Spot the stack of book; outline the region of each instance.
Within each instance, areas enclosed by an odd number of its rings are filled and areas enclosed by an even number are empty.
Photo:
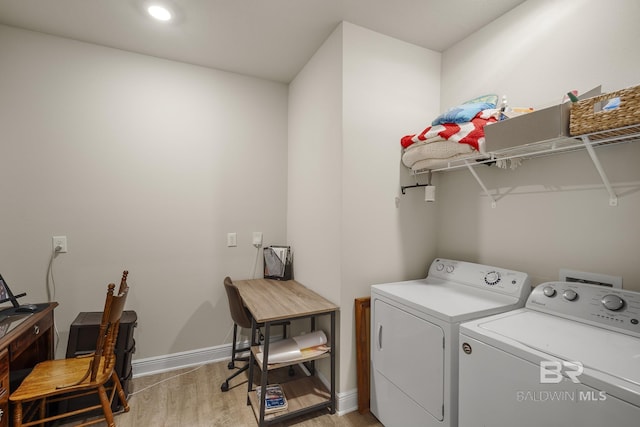
[[[271,384],[266,386],[265,403],[265,413],[270,413],[279,411],[284,410],[288,407],[287,401],[283,391],[279,384]],[[261,388],[259,385],[256,389],[258,400],[259,402],[261,398]]]

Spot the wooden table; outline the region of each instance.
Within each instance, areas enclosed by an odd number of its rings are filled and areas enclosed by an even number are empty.
[[[39,311],[35,313],[16,313],[14,309],[9,309],[0,314],[0,411],[0,427],[8,427],[10,418],[9,398],[10,392],[10,374],[24,369],[31,368],[43,360],[49,360],[54,358],[54,336],[53,329],[54,319],[53,312],[58,302],[38,304]],[[8,318],[5,314],[11,314]]]
[[[336,330],[335,332],[337,306],[308,288],[293,280],[281,281],[266,279],[252,279],[254,280],[233,281],[239,290],[244,303],[253,318],[252,337],[259,324],[263,324],[265,338],[262,351],[261,379],[260,386],[263,391],[268,383],[269,370],[304,362],[311,376],[281,384],[288,402],[287,409],[265,415],[264,392],[259,400],[253,386],[253,370],[256,353],[260,352],[259,346],[254,346],[250,352],[248,392],[247,403],[253,407],[259,426],[292,418],[310,412],[328,408],[331,414],[335,413],[336,407],[335,374],[335,348]],[[289,363],[268,364],[269,348],[272,324],[279,321],[310,318],[310,331],[316,330],[316,317],[330,315],[330,351],[321,355]],[[330,391],[315,376],[315,360],[330,357],[331,370]]]

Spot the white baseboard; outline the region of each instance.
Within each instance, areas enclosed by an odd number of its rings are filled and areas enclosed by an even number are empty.
[[[133,378],[162,373],[226,360],[230,360],[231,348],[231,344],[211,347],[136,360],[132,361]],[[356,410],[358,406],[357,389],[336,393],[336,413],[340,416]],[[321,372],[317,372],[319,378],[328,389],[330,386],[330,382]]]
[[[221,361],[226,359],[230,359],[231,349],[231,343],[219,346],[211,347],[159,356],[142,359],[133,360],[132,364],[133,378],[176,370]]]
[[[358,393],[357,389],[353,389],[345,392],[339,392],[336,397],[337,401],[337,409],[336,411],[339,416],[358,410]]]

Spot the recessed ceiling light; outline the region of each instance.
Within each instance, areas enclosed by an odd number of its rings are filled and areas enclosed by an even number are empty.
[[[171,20],[172,16],[171,12],[165,7],[160,5],[152,5],[147,8],[147,12],[154,18],[158,20],[165,21]]]

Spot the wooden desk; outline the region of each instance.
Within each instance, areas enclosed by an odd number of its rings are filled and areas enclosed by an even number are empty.
[[[268,370],[304,362],[312,376],[281,384],[288,402],[288,409],[265,415],[264,392],[259,400],[253,388],[253,372],[255,355],[259,350],[258,346],[253,347],[250,353],[248,391],[247,403],[253,407],[259,426],[281,421],[310,412],[328,408],[331,414],[335,413],[336,407],[335,374],[335,351],[336,330],[335,332],[337,306],[294,280],[282,281],[261,279],[233,282],[238,288],[245,305],[253,316],[253,332],[257,328],[257,324],[264,324],[263,361],[261,367],[261,387],[263,391],[268,383]],[[316,330],[316,316],[330,315],[331,330],[329,339],[331,351],[322,355],[299,361],[274,365],[268,365],[269,345],[272,322],[307,318],[311,320],[310,331]],[[315,360],[329,357],[331,366],[330,391],[315,377]]]
[[[53,302],[44,304],[37,304],[42,308],[36,313],[30,314],[22,313],[0,320],[0,409],[2,413],[0,417],[0,427],[8,427],[10,418],[9,398],[10,392],[10,373],[29,368],[44,360],[54,359],[54,336],[53,329],[54,319],[53,312],[58,303]]]

